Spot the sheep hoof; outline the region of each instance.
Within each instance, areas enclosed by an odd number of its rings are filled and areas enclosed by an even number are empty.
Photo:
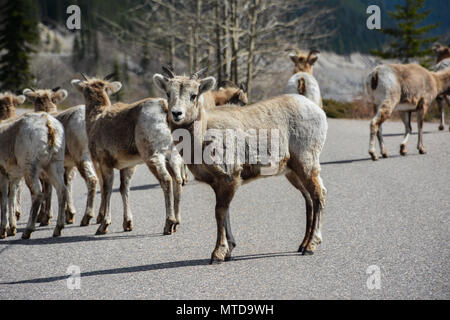
[[[443,131],[445,129],[443,125],[440,125],[439,127],[439,131]]]
[[[306,249],[302,246],[300,246],[298,250],[298,253],[304,253],[302,252]]]
[[[224,263],[225,261],[224,259],[216,258],[218,257],[213,257],[210,262],[210,265],[219,265]]]
[[[400,150],[400,155],[402,156],[406,156],[407,154],[407,147],[405,145],[401,145]]]
[[[373,152],[371,152],[369,153],[373,161],[378,161],[379,159],[377,154]]]
[[[23,232],[22,237],[22,239],[25,240],[29,240],[31,237],[31,235],[33,231],[28,229],[27,229]]]
[[[80,227],[86,227],[90,225],[90,222],[93,217],[88,215],[85,215],[82,220],[80,224]]]
[[[16,220],[19,221],[21,217],[21,212],[20,211],[16,211],[15,216],[16,214]]]
[[[41,220],[40,227],[50,226],[48,225],[50,225],[50,219],[49,217],[45,217]]]
[[[75,214],[74,212],[66,211],[65,215],[66,219],[64,220],[66,220],[66,224],[69,225],[75,224],[74,223],[75,218]]]
[[[314,255],[314,252],[310,250],[304,249],[302,253],[303,256],[310,256]]]
[[[62,233],[62,231],[64,228],[65,227],[60,227],[56,226],[54,231],[53,236],[55,238],[60,237]]]
[[[427,154],[427,152],[425,148],[420,148],[419,151],[419,153],[423,155]]]
[[[386,152],[387,153],[383,153],[382,156],[385,160],[386,159],[389,158],[389,154]]]
[[[171,235],[176,232],[176,227],[177,223],[176,220],[168,219],[167,218],[163,234],[166,235]]]
[[[108,233],[108,229],[110,224],[108,224],[104,222],[102,222],[96,233],[96,235],[104,235]]]
[[[133,221],[125,221],[124,220],[123,225],[124,232],[129,232],[133,231],[134,226],[133,225]]]
[[[16,236],[17,230],[17,228],[16,227],[12,227],[8,229],[7,234],[8,237],[12,237]]]
[[[2,228],[0,228],[0,239],[2,240],[6,238],[7,237],[7,233],[6,229]]]

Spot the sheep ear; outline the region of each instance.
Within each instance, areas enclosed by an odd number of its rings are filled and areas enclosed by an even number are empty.
[[[82,81],[78,79],[75,79],[71,81],[71,84],[81,92],[82,92],[82,91],[84,87],[83,83]]]
[[[117,81],[115,82],[113,82],[109,83],[109,94],[111,95],[116,93],[121,90],[122,86],[122,83]]]
[[[247,88],[246,83],[242,82],[240,85],[240,90],[242,90],[245,94],[247,92]]]
[[[290,54],[289,57],[292,61],[295,65],[296,64],[298,63],[298,59],[299,59],[297,55],[293,54]]]
[[[161,91],[165,93],[169,92],[168,91],[168,85],[169,79],[160,74],[155,74],[153,77],[153,81],[156,87]]]
[[[62,103],[68,96],[68,92],[65,90],[61,89],[54,93],[53,92],[52,99],[53,103],[58,104]]]
[[[23,95],[19,95],[21,96],[17,96],[15,100],[17,104],[17,105],[21,105],[24,104],[24,103],[26,99],[27,98]]]
[[[216,84],[216,79],[213,77],[208,77],[200,81],[199,95],[200,95],[208,91],[213,90]]]
[[[23,95],[27,98],[32,101],[35,97],[34,92],[30,89],[26,88],[28,89],[26,89],[23,91]]]
[[[311,56],[309,60],[310,65],[312,66],[313,65],[318,61],[319,57],[316,55],[312,56]]]

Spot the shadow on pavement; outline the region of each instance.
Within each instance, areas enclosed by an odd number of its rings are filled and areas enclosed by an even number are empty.
[[[49,238],[37,239],[23,240],[19,239],[17,240],[1,241],[0,244],[5,245],[11,245],[34,246],[47,245],[62,244],[83,242],[106,241],[121,240],[138,239],[142,239],[158,237],[164,237],[163,233],[155,233],[157,234],[133,235],[111,236],[63,236],[59,238]]]
[[[160,185],[158,184],[152,184],[148,185],[140,186],[131,187],[130,190],[133,191],[142,191],[155,189],[160,187]],[[120,189],[113,189],[113,193],[119,193],[120,191]],[[99,194],[102,192],[98,191],[97,194]]]
[[[144,272],[159,270],[173,269],[186,267],[209,266],[210,259],[198,259],[194,260],[189,260],[172,262],[160,263],[149,265],[129,267],[110,269],[81,273],[81,278],[98,276],[113,275],[133,273]],[[240,261],[262,259],[287,256],[300,256],[300,254],[295,252],[283,252],[279,253],[274,253],[258,254],[234,257],[231,261],[227,263]],[[44,283],[48,283],[65,280],[69,278],[69,275],[34,279],[9,282],[0,282],[0,285],[34,284]],[[212,268],[216,266],[211,266]]]

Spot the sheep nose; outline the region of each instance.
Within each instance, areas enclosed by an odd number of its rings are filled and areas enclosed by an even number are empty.
[[[172,114],[175,120],[176,119],[177,119],[181,117],[182,116],[182,112],[178,111],[173,111]]]

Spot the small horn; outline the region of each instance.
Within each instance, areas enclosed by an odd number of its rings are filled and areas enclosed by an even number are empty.
[[[107,81],[111,80],[116,74],[114,71],[113,73],[111,73],[104,77],[104,80]]]
[[[86,75],[82,72],[80,72],[81,76],[86,80],[84,81],[89,81],[89,80]]]
[[[58,92],[61,88],[62,87],[57,87],[51,90],[54,92]]]
[[[197,80],[207,72],[208,68],[204,68],[199,71],[195,73],[191,76],[191,80]]]
[[[311,48],[306,61],[310,61],[309,60],[313,54],[320,54],[320,52],[317,48],[313,47],[314,48]]]
[[[173,68],[169,65],[167,66],[162,66],[162,68],[163,72],[167,75],[169,79],[171,79],[175,78],[175,73],[174,75]]]
[[[32,87],[30,87],[30,90],[34,92],[36,92],[36,89]]]

